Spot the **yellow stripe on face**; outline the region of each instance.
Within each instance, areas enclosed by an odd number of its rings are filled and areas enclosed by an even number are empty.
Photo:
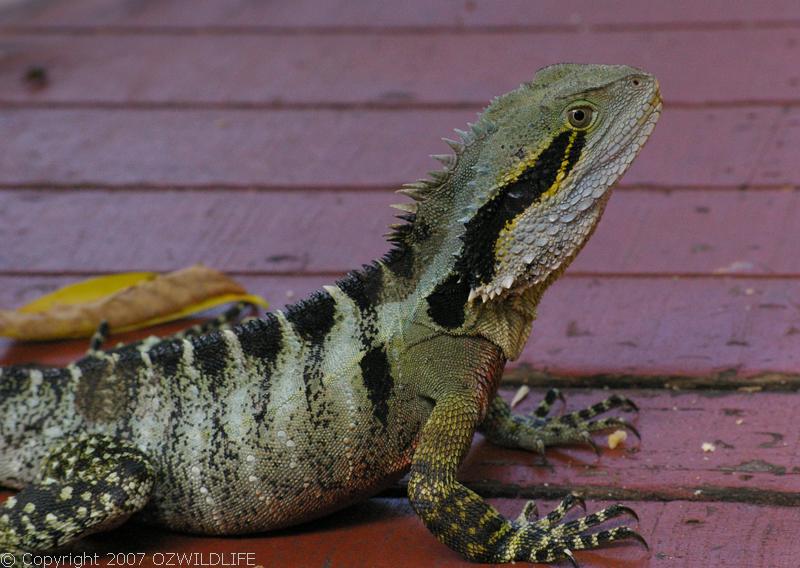
[[[510,184],[518,180],[525,171],[534,166],[545,146],[534,152],[530,152],[511,169],[497,178],[496,187],[502,187]],[[578,131],[571,131],[569,143],[566,149],[562,163],[561,172],[565,170],[567,166],[567,159],[572,145],[577,137]],[[563,132],[558,132],[556,136],[560,135]],[[562,172],[561,180],[564,177]]]
[[[578,131],[573,131],[565,148],[560,166],[554,181],[551,185],[541,196],[540,201],[544,201],[556,193],[560,188],[563,181],[566,177],[568,169],[570,168],[569,157],[573,146],[578,136]],[[507,253],[510,245],[510,240],[507,236],[512,233],[524,213],[509,220],[499,234],[495,246],[495,258],[500,259]],[[500,178],[501,182],[505,185],[512,183],[518,179],[524,171],[536,164],[537,156],[533,157],[529,157],[524,160],[513,170]],[[520,168],[524,163],[524,167]]]

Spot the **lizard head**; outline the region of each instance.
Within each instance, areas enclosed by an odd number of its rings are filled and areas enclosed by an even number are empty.
[[[541,69],[532,81],[493,101],[473,128],[475,135],[459,162],[469,171],[455,172],[461,200],[458,223],[463,224],[463,246],[457,255],[457,270],[470,286],[469,301],[479,298],[485,301],[523,291],[531,286],[545,282],[565,268],[587,240],[600,217],[612,187],[634,159],[652,131],[660,114],[661,102],[657,80],[641,70],[623,66],[562,64]]]

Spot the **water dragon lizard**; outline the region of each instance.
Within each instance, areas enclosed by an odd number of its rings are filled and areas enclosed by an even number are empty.
[[[600,412],[633,404],[616,395],[589,408],[554,418],[546,414],[557,393],[552,390],[534,415],[514,415],[496,390],[506,361],[518,357],[528,337],[541,295],[569,264],[593,232],[614,185],[638,153],[654,127],[662,106],[657,81],[646,72],[623,66],[561,64],[541,69],[531,82],[493,100],[459,141],[446,140],[454,152],[438,157],[445,168],[399,191],[410,198],[389,238],[395,245],[387,255],[281,312],[201,333],[186,334],[104,350],[96,349],[67,367],[15,366],[2,368],[0,379],[0,485],[21,490],[0,507],[0,551],[46,552],[134,518],[176,530],[209,535],[252,533],[297,524],[327,514],[379,492],[408,473],[408,496],[419,518],[439,540],[473,561],[495,562],[572,560],[572,552],[640,536],[627,526],[601,527],[608,520],[631,511],[619,504],[569,522],[562,517],[581,500],[571,494],[549,515],[537,520],[530,505],[515,519],[507,519],[457,479],[457,471],[477,429],[495,444],[542,453],[549,446],[589,441],[591,432],[629,425],[622,417],[595,418]]]

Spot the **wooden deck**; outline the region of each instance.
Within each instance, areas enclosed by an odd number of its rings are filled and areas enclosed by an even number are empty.
[[[570,488],[586,492],[592,508],[617,499],[638,510],[651,555],[632,545],[576,554],[583,567],[800,566],[800,420],[800,252],[800,4],[796,0],[677,2],[562,0],[457,0],[386,2],[339,0],[254,2],[246,0],[5,0],[0,10],[0,303],[11,308],[77,278],[118,271],[175,269],[200,261],[231,273],[278,308],[386,251],[381,236],[391,219],[392,190],[437,166],[426,155],[447,150],[439,140],[472,119],[489,98],[529,79],[536,68],[557,61],[587,61],[638,65],[659,76],[666,110],[650,142],[616,193],[596,235],[566,275],[545,298],[528,349],[508,373],[509,395],[515,384],[566,385],[570,409],[604,397],[610,386],[639,401],[642,444],[605,452],[600,459],[580,448],[550,452],[553,470],[535,465],[531,455],[494,448],[477,438],[461,477],[509,514],[516,514],[526,498],[537,498],[546,510]],[[89,549],[110,552],[167,552],[251,552],[262,566],[457,566],[464,562],[429,535],[410,510],[399,487],[377,499],[301,529],[241,539],[206,539],[131,527],[87,541]],[[83,342],[31,345],[1,342],[0,363],[70,361],[86,348]],[[703,453],[702,443],[715,443],[716,452]]]

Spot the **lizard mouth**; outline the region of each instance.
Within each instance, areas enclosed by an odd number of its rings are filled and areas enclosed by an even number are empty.
[[[633,139],[638,139],[640,142],[639,147],[643,146],[645,142],[649,137],[659,119],[663,107],[663,103],[658,89],[657,89],[638,121],[637,126],[630,135],[628,143]]]
[[[616,150],[600,163],[603,165],[622,159],[624,160],[624,165],[623,172],[633,160],[644,145],[652,132],[659,119],[663,104],[657,89],[654,96],[648,103],[641,115],[637,120],[636,126],[626,135]],[[635,151],[631,153],[631,146],[635,146]]]
[[[640,134],[644,131],[647,131],[647,136],[651,132],[653,127],[658,120],[663,107],[663,103],[659,92],[657,90],[655,95],[648,104],[647,108],[638,122],[639,128],[635,131]]]

